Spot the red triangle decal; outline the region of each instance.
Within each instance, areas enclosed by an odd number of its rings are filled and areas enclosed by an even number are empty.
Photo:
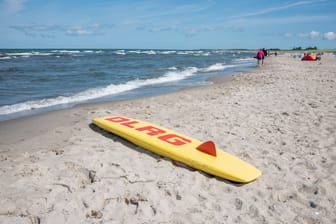
[[[209,141],[205,142],[200,145],[195,149],[199,149],[197,150],[204,152],[215,157],[216,157],[216,149],[215,145],[212,141]]]

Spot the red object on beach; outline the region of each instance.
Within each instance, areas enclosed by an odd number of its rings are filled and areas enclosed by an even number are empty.
[[[308,61],[316,61],[317,59],[315,55],[307,55],[305,56],[300,60],[305,61],[303,60]]]
[[[216,148],[214,143],[212,141],[208,141],[203,143],[197,147],[198,150],[206,153],[215,157],[217,156],[216,152]]]

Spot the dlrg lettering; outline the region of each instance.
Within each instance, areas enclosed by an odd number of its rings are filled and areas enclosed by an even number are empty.
[[[135,130],[140,132],[144,132],[148,135],[151,136],[156,137],[159,139],[172,145],[178,146],[186,144],[191,142],[192,141],[188,139],[180,136],[173,133],[166,133],[168,132],[157,127],[151,125],[147,125],[143,126],[139,121],[133,120],[129,118],[117,116],[118,117],[112,117],[104,119],[106,120],[115,123],[119,123],[119,124],[124,126]]]

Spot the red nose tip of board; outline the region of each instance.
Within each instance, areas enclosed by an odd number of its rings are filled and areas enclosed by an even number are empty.
[[[216,149],[215,145],[212,141],[208,141],[203,143],[197,147],[198,150],[213,156],[216,157]]]

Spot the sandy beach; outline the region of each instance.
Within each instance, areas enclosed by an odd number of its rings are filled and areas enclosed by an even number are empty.
[[[322,62],[302,61],[286,54],[277,57],[273,56],[267,58],[264,65],[251,71],[213,79],[214,84],[185,90],[170,94],[127,101],[84,105],[73,108],[15,120],[0,122],[0,223],[194,223],[322,223],[336,223],[336,59],[328,54],[322,55]],[[204,141],[213,140],[218,147],[254,165],[264,173],[260,178],[248,184],[237,184],[199,172],[176,166],[168,159],[162,158],[100,129],[91,124],[93,118],[110,115],[122,115],[150,122],[182,133]]]

